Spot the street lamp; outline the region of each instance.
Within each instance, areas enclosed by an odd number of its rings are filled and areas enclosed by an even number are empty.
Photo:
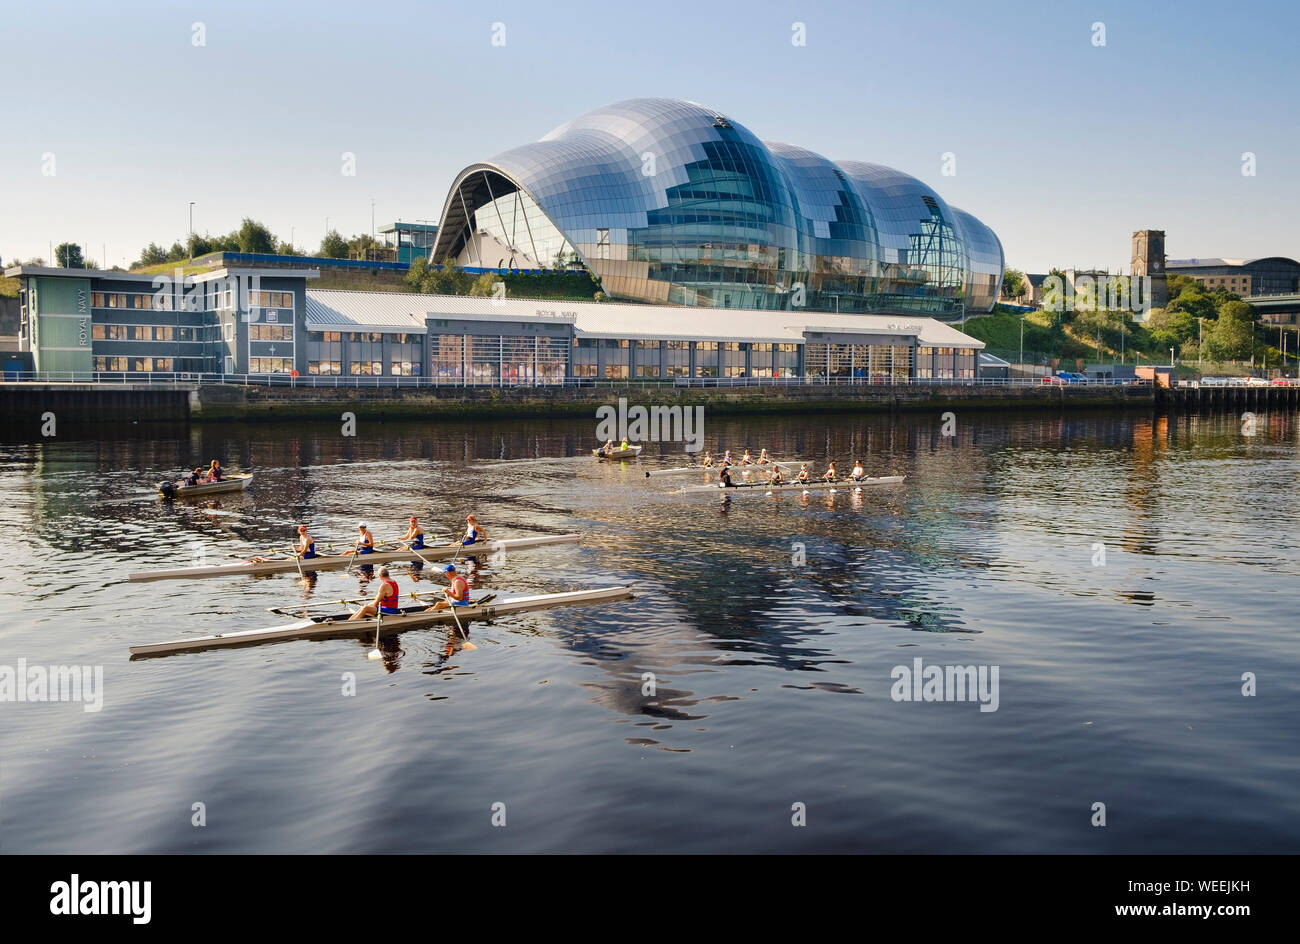
[[[189,240],[188,240],[190,252],[189,253],[189,259],[191,263],[193,260],[193,254],[192,250],[193,246],[193,207],[195,206],[195,202],[191,201],[189,204]]]

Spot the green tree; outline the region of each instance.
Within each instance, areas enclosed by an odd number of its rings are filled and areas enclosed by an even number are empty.
[[[275,238],[266,226],[250,218],[244,218],[235,234],[240,252],[249,253],[273,253],[275,249]]]
[[[348,257],[348,244],[336,229],[331,229],[321,241],[319,254],[321,257],[343,259]]]
[[[187,249],[179,242],[174,242],[172,246],[168,251],[165,261],[180,261],[187,259]]]
[[[195,258],[215,251],[211,240],[208,236],[193,233],[188,237],[187,244],[187,250],[191,258]]]
[[[405,285],[413,292],[420,292],[422,283],[428,270],[428,265],[426,260],[422,257],[417,257],[411,264],[404,278]]]
[[[501,276],[495,272],[485,272],[472,281],[468,295],[476,297],[492,297],[495,293],[495,285],[501,281]]]
[[[1001,291],[1002,297],[1016,299],[1020,298],[1025,295],[1027,283],[1022,271],[1009,268],[1004,271]]]
[[[1225,304],[1212,328],[1206,330],[1203,344],[1205,357],[1212,360],[1242,360],[1250,357],[1255,345],[1254,333],[1253,309],[1249,304],[1239,301],[1233,301]]]
[[[85,268],[85,263],[80,246],[76,244],[66,242],[57,246],[55,250],[56,266],[63,268]]]
[[[161,264],[167,262],[167,252],[161,246],[151,242],[148,246],[143,249],[140,255],[140,258],[135,267],[151,266]]]

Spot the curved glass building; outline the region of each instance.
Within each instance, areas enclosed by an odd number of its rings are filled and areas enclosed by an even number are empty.
[[[951,206],[923,182],[891,168],[854,161],[836,162],[793,145],[763,142],[737,121],[696,103],[669,99],[635,99],[608,105],[566,123],[541,139],[466,168],[457,176],[444,207],[430,260],[454,259],[461,266],[503,268],[588,267],[611,298],[720,308],[791,309],[875,313],[920,313],[947,319],[990,310],[998,295],[1005,259],[997,236],[974,216]]]

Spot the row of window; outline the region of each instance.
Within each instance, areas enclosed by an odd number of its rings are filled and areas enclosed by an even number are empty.
[[[281,291],[249,291],[248,296],[248,308],[292,308],[294,304],[294,293]]]
[[[173,371],[174,359],[169,357],[122,357],[94,356],[94,370],[99,371],[128,372],[152,372],[156,371],[169,372]]]
[[[91,306],[98,308],[146,310],[173,310],[176,297],[173,293],[164,290],[153,293],[91,292]],[[253,308],[279,308],[292,309],[294,305],[294,292],[248,292],[248,307]],[[215,283],[206,292],[204,298],[208,311],[233,307],[232,291]],[[182,307],[197,307],[200,298],[187,292],[182,297]]]
[[[350,376],[385,376],[383,361],[351,361],[349,364]],[[308,373],[314,375],[343,375],[342,360],[308,360]],[[422,372],[421,364],[417,361],[400,360],[389,362],[388,376],[421,376]]]
[[[92,340],[139,341],[163,341],[200,342],[214,335],[209,327],[184,327],[157,325],[140,325],[94,324],[92,328]]]

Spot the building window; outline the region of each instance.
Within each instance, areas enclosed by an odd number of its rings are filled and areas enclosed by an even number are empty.
[[[293,368],[293,358],[279,357],[249,357],[249,373],[258,374],[281,373],[289,373]]]
[[[254,341],[292,341],[294,336],[293,324],[251,324],[249,328],[249,340]]]
[[[586,378],[593,378],[597,376],[598,366],[598,354],[595,340],[587,338],[574,338],[573,343],[573,373],[575,377]]]
[[[342,373],[340,360],[308,360],[308,373],[315,375],[338,375]]]
[[[745,375],[745,366],[746,356],[745,345],[738,342],[723,342],[721,346],[721,375],[725,377],[741,377]]]
[[[664,375],[670,377],[685,377],[690,375],[690,341],[667,341],[663,352],[664,370]]]
[[[700,341],[696,343],[696,364],[695,377],[718,377],[718,342]]]
[[[439,335],[430,339],[431,347],[432,375],[439,381],[459,381],[463,379],[464,336],[459,335]]]

